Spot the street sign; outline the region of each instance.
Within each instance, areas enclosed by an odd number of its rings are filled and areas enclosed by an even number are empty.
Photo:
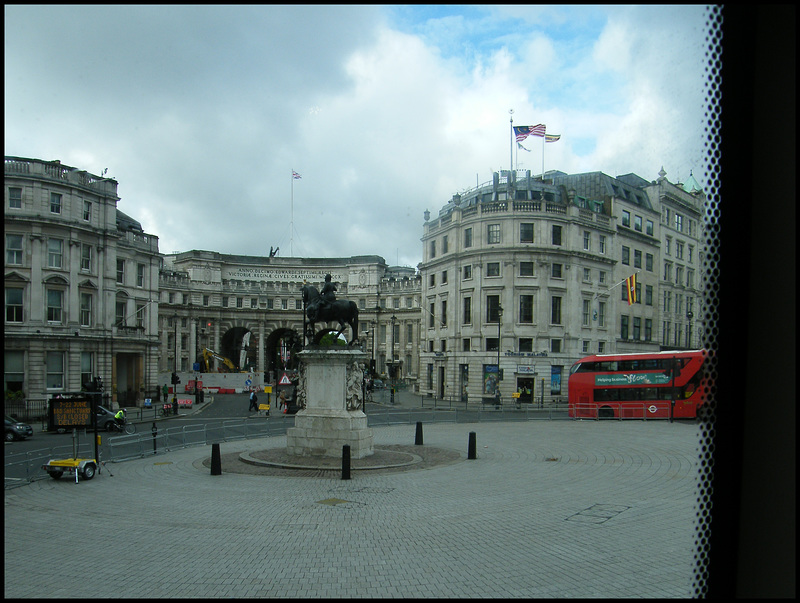
[[[291,385],[291,382],[286,373],[284,373],[279,383],[281,385]]]
[[[251,379],[246,379],[245,384],[245,386],[249,386],[248,387],[252,385],[252,383]]]

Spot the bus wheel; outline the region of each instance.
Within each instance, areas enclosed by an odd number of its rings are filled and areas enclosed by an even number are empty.
[[[601,407],[598,411],[598,417],[601,419],[614,419],[614,412],[612,408],[605,406],[607,407]]]

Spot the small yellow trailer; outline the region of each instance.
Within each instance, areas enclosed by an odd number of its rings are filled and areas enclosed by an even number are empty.
[[[72,459],[51,459],[41,467],[54,479],[60,479],[65,472],[75,475],[75,481],[77,484],[79,474],[86,480],[91,480],[99,468],[95,459],[91,459],[71,458]]]

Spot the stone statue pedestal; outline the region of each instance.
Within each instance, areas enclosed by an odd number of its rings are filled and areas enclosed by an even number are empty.
[[[300,387],[305,392],[305,408],[295,414],[295,427],[287,429],[287,452],[292,455],[305,456],[342,457],[343,445],[349,445],[351,458],[362,458],[373,454],[373,432],[367,425],[367,418],[363,410],[363,398],[362,391],[363,373],[355,364],[364,362],[366,354],[360,351],[342,347],[305,350],[298,354],[302,363]]]

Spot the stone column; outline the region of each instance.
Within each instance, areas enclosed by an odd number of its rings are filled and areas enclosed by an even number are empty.
[[[367,427],[367,418],[363,411],[362,387],[363,373],[359,365],[366,362],[367,355],[359,350],[341,347],[306,350],[299,353],[301,378],[297,397],[305,402],[305,406],[295,415],[295,427],[287,429],[287,452],[292,455],[309,456],[341,457],[343,445],[350,445],[351,458],[361,458],[374,454],[372,430]]]

